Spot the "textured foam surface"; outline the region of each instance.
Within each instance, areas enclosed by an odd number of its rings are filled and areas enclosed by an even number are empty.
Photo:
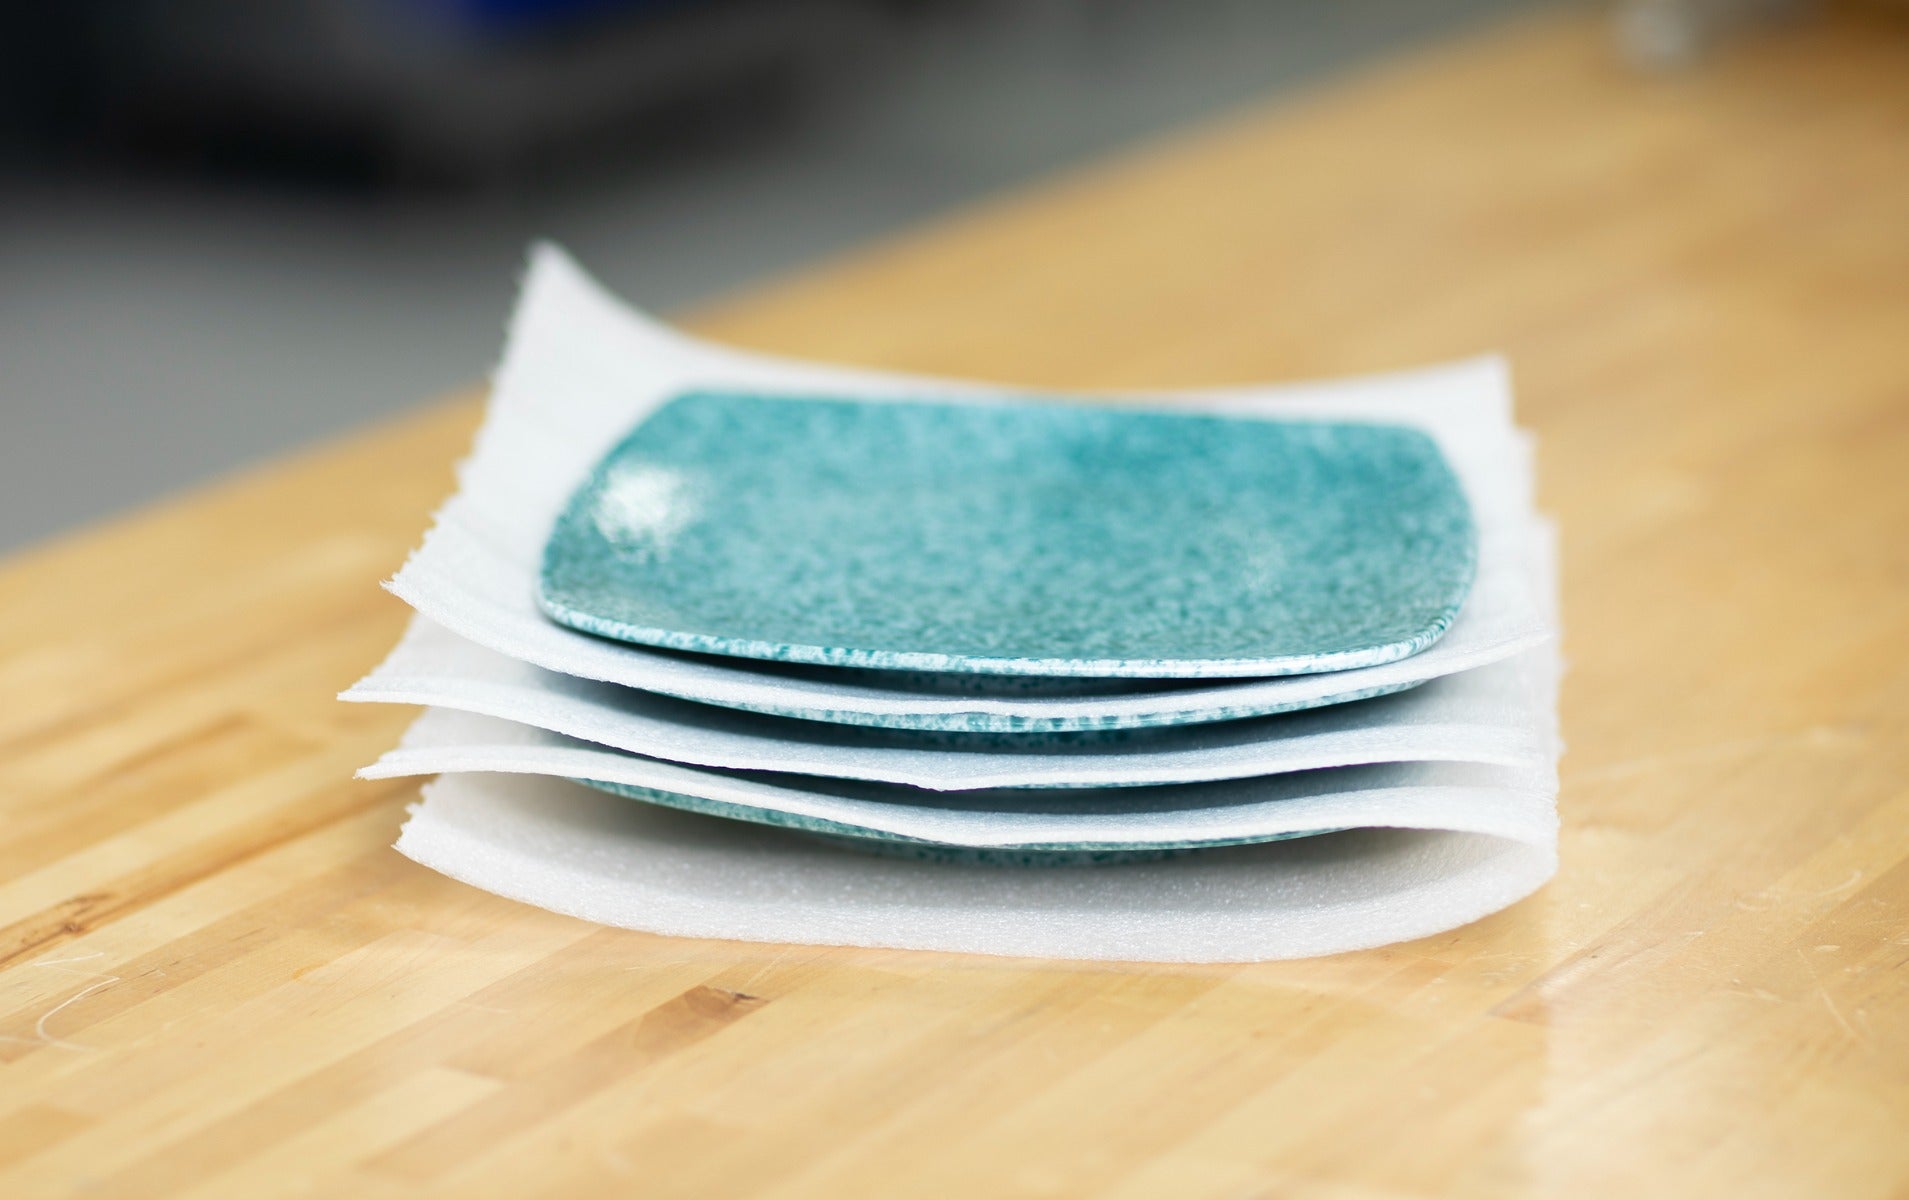
[[[683,936],[894,947],[1077,959],[1145,961],[1248,961],[1335,953],[1439,933],[1503,908],[1536,890],[1556,869],[1555,832],[1529,829],[1513,834],[1406,828],[1356,830],[1320,837],[1200,852],[1164,861],[1105,867],[1026,869],[897,861],[866,855],[792,832],[649,806],[563,781],[491,774],[454,774],[430,784],[398,842],[398,850],[426,866],[494,893],[599,923]]]
[[[1214,724],[1082,735],[928,734],[788,720],[687,702],[549,672],[472,644],[420,618],[381,667],[345,694],[351,700],[431,705],[509,719],[637,754],[698,766],[783,772],[897,783],[940,790],[1004,787],[1132,786],[1207,781],[1359,763],[1436,760],[1534,766],[1550,761],[1553,746],[1528,718],[1544,688],[1551,648],[1542,646],[1508,660],[1433,681],[1408,692],[1299,713]]]

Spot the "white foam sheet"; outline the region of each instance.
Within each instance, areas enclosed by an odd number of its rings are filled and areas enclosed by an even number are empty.
[[[419,616],[383,665],[343,695],[349,700],[429,705],[503,718],[637,754],[701,767],[779,772],[894,783],[942,791],[1007,787],[1133,786],[1211,781],[1355,764],[1419,760],[1538,766],[1551,761],[1553,746],[1534,722],[1553,650],[1545,645],[1501,662],[1432,681],[1412,690],[1349,704],[1247,720],[1096,735],[930,735],[779,718],[683,701],[543,670],[471,643]]]
[[[388,586],[431,620],[491,649],[561,673],[760,711],[805,707],[876,722],[884,713],[968,712],[1047,718],[1156,712],[1157,697],[950,698],[765,672],[749,663],[687,658],[589,636],[548,622],[535,605],[534,582],[546,533],[569,494],[595,461],[655,406],[688,387],[755,388],[786,393],[824,392],[902,401],[962,399],[979,404],[1038,392],[833,367],[747,353],[692,339],[637,313],[603,291],[559,251],[545,246],[535,251],[476,448],[460,469],[460,487],[419,550]],[[1250,416],[1392,421],[1421,427],[1438,441],[1468,494],[1481,536],[1481,573],[1472,601],[1446,637],[1424,654],[1376,669],[1368,686],[1426,678],[1505,657],[1542,639],[1547,627],[1506,561],[1517,556],[1532,499],[1529,443],[1511,426],[1508,378],[1500,360],[1485,358],[1427,370],[1318,384],[1113,397],[1149,406]],[[1178,694],[1172,703],[1217,706],[1297,700],[1346,682],[1299,677],[1216,685]]]
[[[1025,869],[934,864],[879,858],[787,831],[659,808],[559,780],[494,774],[454,774],[428,785],[396,845],[401,852],[430,868],[493,893],[591,921],[671,935],[762,941],[892,947],[1070,959],[1179,962],[1251,961],[1319,955],[1371,947],[1443,932],[1504,908],[1536,890],[1556,869],[1555,837],[1408,828],[1362,829],[1312,838],[1200,852],[1160,862],[1103,867]]]
[[[993,790],[948,794],[882,784],[857,785],[784,776],[740,775],[687,767],[617,752],[511,721],[433,708],[412,725],[399,746],[361,774],[374,777],[480,771],[602,780],[848,824],[879,832],[961,846],[1002,847],[1064,842],[1116,848],[1141,843],[1204,842],[1357,826],[1439,827],[1542,842],[1553,831],[1555,775],[1551,767],[1519,768],[1420,762],[1360,766],[1167,788]]]

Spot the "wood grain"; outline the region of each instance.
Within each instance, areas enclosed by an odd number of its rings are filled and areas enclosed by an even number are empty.
[[[463,400],[12,559],[0,581],[0,1195],[1014,1195],[1201,1196],[1660,1195],[1909,1196],[1909,202],[1909,45],[1897,25],[1851,17],[1732,48],[1687,76],[1638,79],[1608,61],[1598,23],[1568,14],[1497,30],[1008,198],[703,314],[704,332],[776,351],[1065,387],[1166,387],[1376,370],[1503,347],[1515,362],[1524,417],[1543,434],[1542,499],[1563,520],[1568,657],[1562,875],[1534,900],[1450,936],[1328,960],[1244,967],[1121,967],[687,941],[597,929],[480,894],[414,867],[387,849],[415,785],[348,778],[395,737],[408,714],[331,700],[393,640],[404,613],[375,586],[417,538],[475,421]]]

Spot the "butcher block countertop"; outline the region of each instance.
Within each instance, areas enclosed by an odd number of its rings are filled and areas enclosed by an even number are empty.
[[[1199,128],[692,315],[699,333],[781,353],[1062,388],[1170,388],[1384,370],[1502,349],[1514,365],[1521,417],[1541,435],[1541,502],[1562,524],[1565,651],[1562,871],[1538,896],[1450,935],[1322,960],[1242,966],[1129,966],[682,940],[594,927],[486,895],[415,866],[389,849],[417,781],[355,782],[412,713],[332,699],[395,640],[406,611],[377,587],[418,540],[479,415],[469,396],[22,554],[0,566],[0,1197],[546,1195],[1401,1197],[1460,1195],[1876,1197],[1909,1195],[1909,140],[1909,31],[1898,17],[1844,17],[1736,42],[1685,74],[1640,76],[1614,63],[1601,20],[1567,12],[1494,29]]]

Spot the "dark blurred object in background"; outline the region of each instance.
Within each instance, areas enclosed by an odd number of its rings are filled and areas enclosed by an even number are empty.
[[[660,118],[672,119],[797,95],[796,80],[864,44],[885,12],[872,0],[99,0],[95,3],[23,5],[13,19],[10,103],[16,142],[41,153],[125,156],[187,166],[346,178],[469,181],[507,175],[536,158]]]
[[[1811,0],[1615,0],[1615,30],[1621,50],[1631,62],[1644,67],[1669,68],[1686,65],[1723,38],[1757,25],[1792,18],[1813,5]]]
[[[1550,0],[21,0],[0,10],[0,551],[480,380],[492,360],[527,241],[548,236],[569,246],[613,287],[656,311],[678,309],[1213,115]]]
[[[491,362],[527,241],[548,236],[569,246],[616,290],[659,312],[676,310],[1203,119],[1534,7],[1582,3],[1606,20],[1613,56],[1659,69],[1689,64],[1731,36],[1835,4],[1888,8],[1909,18],[1909,0],[20,0],[0,4],[0,552],[478,380]]]

